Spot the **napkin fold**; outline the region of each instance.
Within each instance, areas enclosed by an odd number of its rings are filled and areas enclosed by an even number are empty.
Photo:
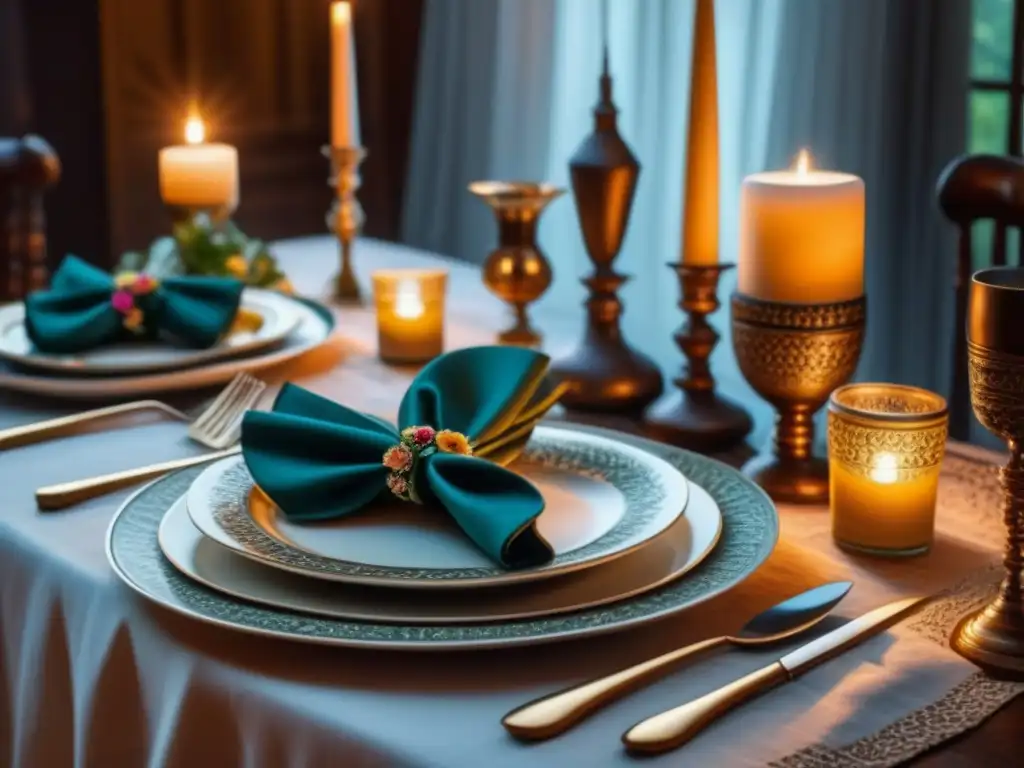
[[[242,447],[243,457],[258,487],[293,521],[316,521],[353,514],[384,492],[410,501],[442,506],[472,541],[494,561],[509,569],[541,565],[554,557],[551,547],[536,530],[535,521],[545,507],[543,497],[529,481],[504,467],[520,454],[535,426],[564,390],[546,377],[549,359],[541,353],[514,347],[477,347],[445,354],[423,367],[405,394],[399,408],[399,429],[379,418],[356,411],[288,383],[281,391],[271,412],[249,412],[243,420]]]
[[[121,340],[167,336],[177,343],[197,348],[206,348],[215,344],[229,328],[239,308],[243,286],[239,280],[214,277],[181,277],[158,280],[142,273],[124,273],[113,276],[70,254],[64,260],[52,280],[50,289],[31,294],[25,301],[25,323],[28,336],[38,350],[46,353],[73,354]]]

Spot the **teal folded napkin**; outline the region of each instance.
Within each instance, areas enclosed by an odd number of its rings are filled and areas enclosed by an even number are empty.
[[[50,289],[31,294],[25,301],[27,335],[37,349],[45,353],[73,354],[111,343],[130,339],[167,337],[176,343],[197,348],[207,348],[215,344],[231,326],[239,306],[244,285],[236,279],[208,277],[180,277],[157,280],[143,273],[123,273],[113,276],[70,254],[64,260],[52,280]]]
[[[290,384],[283,388],[270,412],[249,412],[243,420],[242,454],[256,484],[292,521],[317,521],[345,516],[360,510],[380,495],[390,493],[406,501],[442,506],[473,542],[493,560],[510,569],[541,565],[554,557],[551,547],[536,531],[535,522],[545,506],[541,494],[529,481],[503,467],[520,454],[535,426],[563,391],[546,377],[549,359],[541,353],[515,347],[476,347],[441,355],[422,369],[405,394],[399,408],[398,428],[376,417],[356,411]]]

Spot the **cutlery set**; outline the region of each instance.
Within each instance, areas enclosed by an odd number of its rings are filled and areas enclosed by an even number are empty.
[[[519,739],[531,741],[545,740],[561,734],[594,712],[655,678],[659,673],[714,650],[732,645],[740,649],[760,648],[784,642],[807,632],[820,623],[853,586],[851,582],[837,582],[818,587],[784,601],[753,618],[735,635],[704,640],[609,675],[530,702],[506,715],[501,722],[508,732]],[[714,720],[747,701],[793,679],[879,633],[919,608],[929,598],[911,597],[884,605],[807,643],[770,664],[690,702],[647,718],[627,730],[622,737],[623,744],[630,752],[655,754],[677,748],[691,739]]]
[[[71,434],[80,427],[120,416],[148,411],[161,413],[188,423],[188,439],[214,451],[204,455],[168,461],[100,476],[39,488],[36,492],[37,505],[42,510],[58,510],[174,471],[224,458],[238,453],[237,443],[240,437],[242,416],[257,404],[268,385],[245,372],[234,377],[228,386],[204,409],[193,419],[183,412],[156,400],[147,400],[91,410],[81,413],[0,431],[0,450],[27,445]]]

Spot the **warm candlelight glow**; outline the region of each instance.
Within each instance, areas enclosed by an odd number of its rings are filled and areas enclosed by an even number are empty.
[[[377,321],[379,355],[385,360],[402,363],[427,361],[442,353],[444,346],[444,309],[447,272],[443,270],[396,269],[375,271],[372,275]]]
[[[185,144],[161,148],[158,158],[161,197],[167,205],[191,209],[213,209],[230,212],[236,208],[238,203],[238,154],[235,147],[220,143],[206,143],[206,127],[197,107],[192,105],[184,127]]]
[[[402,280],[397,287],[394,311],[396,316],[405,319],[415,319],[421,317],[424,311],[424,305],[420,293],[419,286],[414,280]]]
[[[863,295],[865,211],[864,181],[853,174],[814,169],[809,150],[801,149],[790,169],[751,174],[743,182],[740,207],[740,242],[737,284],[740,293],[764,301],[800,304],[821,304],[854,300]]]
[[[799,176],[807,176],[811,168],[811,158],[808,149],[801,149],[797,157],[795,165],[795,170]]]
[[[187,143],[191,145],[202,144],[205,139],[205,126],[201,118],[197,116],[192,116],[187,121],[185,127],[185,138]]]
[[[844,548],[875,554],[917,554],[927,550],[933,539],[938,484],[947,433],[947,413],[944,399],[927,391],[899,385],[863,383],[843,386],[832,393],[829,408],[830,501],[833,537]]]
[[[876,456],[872,467],[869,473],[870,478],[874,481],[881,484],[890,484],[895,483],[898,479],[898,460],[896,456],[890,453],[881,453]]]
[[[337,24],[348,24],[351,18],[351,9],[349,3],[343,1],[341,2],[335,2],[331,4],[332,23]]]

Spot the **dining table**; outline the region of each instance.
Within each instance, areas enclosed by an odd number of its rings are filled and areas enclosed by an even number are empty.
[[[324,647],[240,633],[204,624],[149,604],[122,584],[106,562],[105,537],[111,518],[132,492],[117,492],[55,513],[37,510],[35,488],[201,452],[179,422],[137,415],[57,440],[0,452],[0,768],[208,766],[407,766],[411,768],[596,767],[641,764],[622,749],[618,735],[642,718],[695,697],[763,665],[800,641],[769,650],[723,653],[673,672],[551,741],[524,744],[508,735],[499,722],[506,712],[538,696],[707,637],[736,630],[748,617],[803,589],[845,578],[855,585],[835,614],[848,620],[891,599],[914,594],[937,595],[929,607],[885,633],[724,718],[679,751],[644,761],[659,765],[754,766],[979,766],[1019,764],[1024,684],[991,679],[948,649],[948,633],[959,616],[986,600],[1000,579],[1003,529],[997,471],[1001,456],[973,446],[950,444],[941,478],[935,543],[928,555],[899,561],[846,554],[832,541],[827,507],[779,504],[780,540],[764,565],[737,587],[676,616],[598,637],[516,648],[448,652],[392,651]],[[257,374],[269,384],[264,406],[286,380],[367,412],[393,419],[400,397],[418,369],[380,361],[372,300],[359,305],[332,305],[337,331],[327,343],[292,362]],[[361,238],[354,249],[356,273],[366,291],[374,268],[448,268],[447,350],[491,343],[507,322],[507,308],[485,290],[478,266],[391,243]],[[299,294],[329,302],[339,243],[327,235],[281,241],[273,249]],[[582,334],[585,313],[580,306],[540,305],[532,317],[545,336],[544,349],[555,357],[568,351]],[[70,413],[95,405],[0,391],[0,429]],[[551,419],[643,435],[643,425],[623,417],[577,417],[558,411]],[[214,394],[207,390],[160,397],[177,406],[193,406]],[[750,452],[748,446],[718,457],[736,465]]]

